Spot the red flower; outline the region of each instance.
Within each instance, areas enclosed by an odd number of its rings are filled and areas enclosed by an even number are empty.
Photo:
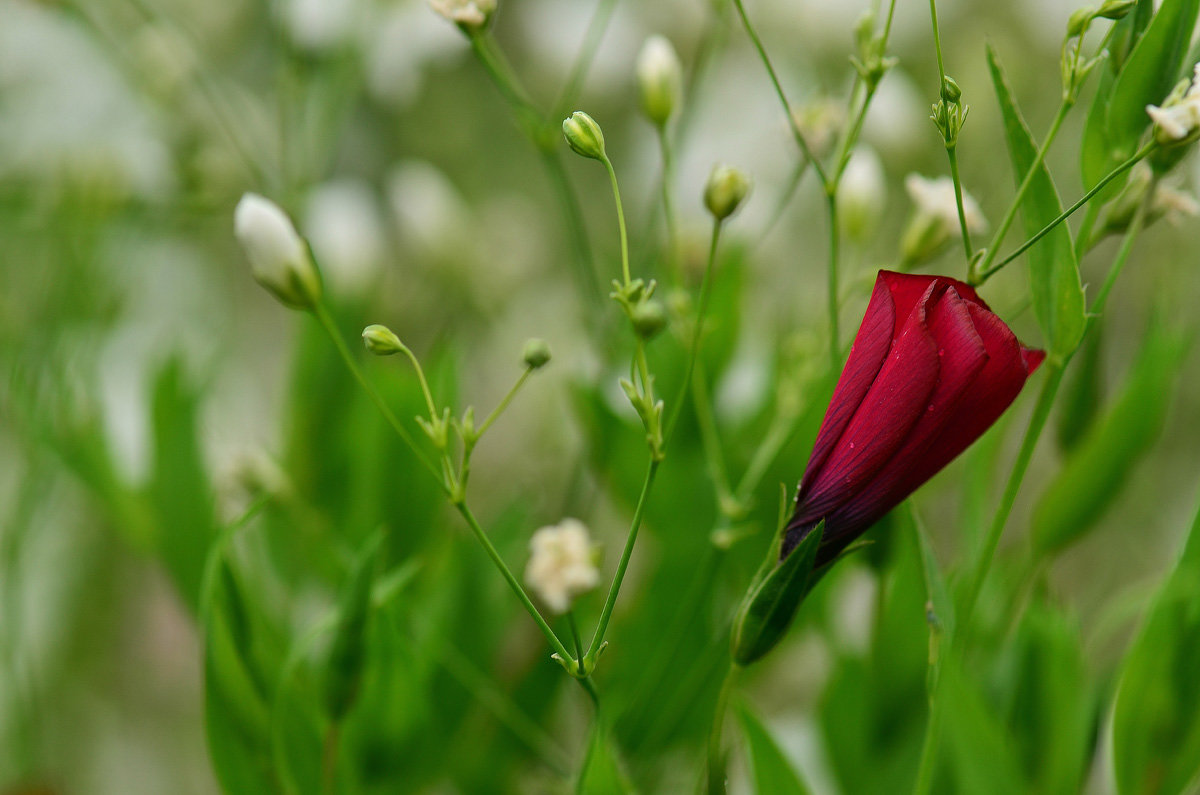
[[[782,541],[781,560],[824,518],[826,525],[815,565],[828,563],[855,538],[956,457],[996,421],[1017,396],[1028,377],[1044,359],[1044,352],[1025,348],[968,284],[947,277],[900,274],[881,270],[864,317],[819,432],[796,498],[796,509]]]

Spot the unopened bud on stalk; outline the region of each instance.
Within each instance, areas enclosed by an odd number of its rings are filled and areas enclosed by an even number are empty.
[[[658,334],[665,328],[667,321],[667,314],[664,305],[656,299],[651,299],[638,304],[631,313],[631,319],[636,333],[644,340],[650,340]]]
[[[944,77],[941,93],[941,97],[948,102],[952,103],[956,103],[960,100],[962,92],[960,87],[954,79],[948,75]]]
[[[1110,0],[1102,4],[1096,14],[1096,16],[1111,20],[1117,20],[1121,19],[1129,13],[1137,4],[1137,0]]]
[[[682,92],[682,68],[674,48],[669,40],[662,36],[656,35],[647,39],[638,56],[636,72],[642,110],[654,124],[661,127],[666,123],[679,104]]]
[[[362,339],[367,350],[376,355],[383,356],[397,354],[406,349],[396,334],[387,327],[379,324],[374,324],[366,327],[362,333]]]
[[[586,112],[576,111],[562,123],[563,135],[573,151],[582,156],[603,161],[606,157],[604,135],[599,125]]]
[[[320,275],[307,244],[297,232],[290,219],[276,204],[257,194],[247,193],[240,200],[235,211],[235,233],[250,262],[253,277],[288,307],[312,310],[320,300],[322,291]]]
[[[1095,15],[1097,14],[1097,9],[1090,7],[1087,7],[1078,9],[1072,13],[1068,21],[1067,32],[1067,37],[1075,37],[1080,36],[1085,33]]]
[[[551,358],[551,353],[548,344],[543,340],[539,338],[531,338],[525,344],[523,350],[523,361],[526,366],[531,369],[539,369],[549,362]]]
[[[718,221],[722,221],[736,211],[745,198],[751,186],[749,179],[741,170],[717,163],[713,168],[705,188],[704,201],[707,208]]]

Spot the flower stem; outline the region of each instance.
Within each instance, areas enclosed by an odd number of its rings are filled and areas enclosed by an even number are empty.
[[[1044,161],[1045,156],[1073,103],[1068,98],[1064,98],[1060,105],[1048,132],[1037,152],[1033,161],[1027,170],[1000,224],[993,235],[985,253],[976,270],[976,274],[981,274],[979,284],[993,272],[1019,254],[1025,246],[991,271],[989,267],[995,259],[1005,236],[1012,224],[1023,200]],[[1059,221],[1057,221],[1044,231],[1048,232]],[[1041,236],[1040,236],[1027,244],[1031,245]]]
[[[833,190],[826,193],[828,211],[829,231],[829,249],[827,283],[827,299],[829,318],[829,351],[831,372],[837,372],[840,368],[839,330],[838,269],[839,245],[840,234],[838,223],[836,184]]]
[[[565,662],[571,659],[569,652],[553,630],[545,620],[500,555],[470,509],[464,501],[455,501],[454,506],[466,522],[514,593],[546,637],[552,648]]]
[[[632,282],[629,264],[629,251],[626,224],[616,173],[610,159],[604,155],[602,162],[609,176],[617,215],[620,239],[622,270],[623,282],[627,286]]]
[[[608,594],[590,646],[585,656],[585,671],[594,665],[596,657],[604,641],[604,637],[624,578],[643,518],[649,493],[659,466],[660,461],[652,457],[650,461],[624,547]]]
[[[583,87],[583,83],[594,60],[599,46],[607,29],[617,0],[598,0],[597,4],[590,20],[576,58],[557,100],[552,107],[551,122],[565,114],[576,101]]]
[[[970,281],[977,287],[1006,265],[1018,257],[1081,207],[1088,202],[1110,182],[1150,154],[1157,145],[1155,141],[1151,140],[1128,159],[1108,173],[1091,189],[1072,205],[1000,262],[986,270],[981,266],[976,276]]]
[[[430,462],[411,435],[399,421],[378,392],[361,371],[348,348],[325,304],[319,302],[312,313],[331,339],[347,368],[367,394],[388,423],[425,468],[430,472],[445,492],[446,485],[436,466]]]
[[[951,145],[946,147],[954,190],[961,237],[963,243],[965,256],[968,266],[974,253],[966,218],[963,199],[963,192],[959,172],[956,151],[956,145]]]
[[[673,204],[671,197],[671,186],[673,174],[673,161],[670,138],[666,130],[666,123],[656,126],[662,162],[661,196],[667,240],[667,256],[670,274],[675,284],[679,286],[682,282],[679,241]]]
[[[806,160],[811,163],[823,186],[828,187],[830,180],[824,169],[812,152],[797,123],[788,100],[769,57],[744,8],[742,0],[732,0],[744,27],[768,73],[776,93],[786,114],[789,127]]]
[[[481,437],[486,431],[507,408],[520,390],[533,371],[533,368],[527,366],[512,387],[500,402],[486,418],[476,431],[476,438]]]
[[[702,340],[703,328],[711,297],[712,287],[712,279],[722,226],[722,222],[714,218],[707,260],[700,287],[698,307],[689,348],[688,358],[683,380],[676,395],[666,427],[664,439],[664,447],[669,441],[680,416],[685,396],[690,386],[696,365]]]

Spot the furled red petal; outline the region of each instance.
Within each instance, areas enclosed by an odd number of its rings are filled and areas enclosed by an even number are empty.
[[[966,283],[949,277],[907,274],[884,270],[879,272],[877,279],[886,283],[899,311],[909,311],[931,283],[935,282],[954,289],[962,299],[986,309],[990,309],[972,286]]]
[[[927,309],[939,299],[945,287],[931,281],[925,293],[915,304],[876,377],[822,464],[816,467],[810,466],[797,496],[797,509],[786,534],[783,555],[789,552],[811,525],[860,491],[898,450],[923,414],[938,379],[939,365],[938,348],[928,328]]]
[[[826,518],[825,538],[833,540],[841,536],[855,536],[900,502],[920,484],[913,479],[921,476],[927,468],[931,448],[939,443],[946,432],[948,423],[967,399],[975,395],[976,382],[991,360],[985,342],[976,329],[971,312],[979,308],[965,300],[953,288],[946,291],[942,298],[929,313],[929,330],[938,347],[940,368],[938,380],[925,411],[900,448],[864,489]],[[836,545],[831,549],[821,551],[831,558],[841,548]]]
[[[803,479],[807,481],[813,477],[843,433],[858,407],[862,402],[885,360],[895,335],[894,329],[908,317],[907,313],[897,321],[894,301],[881,272],[877,280],[865,314],[817,436]]]

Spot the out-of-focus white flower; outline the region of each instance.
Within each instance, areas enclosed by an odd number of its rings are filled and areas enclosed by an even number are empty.
[[[902,257],[900,269],[904,270],[931,259],[938,254],[953,237],[961,237],[961,233],[953,181],[948,177],[929,179],[914,173],[906,177],[905,186],[915,206],[915,213],[901,241]],[[986,232],[988,225],[978,205],[964,189],[962,196],[964,220],[969,233],[978,234]]]
[[[718,221],[722,221],[736,211],[746,197],[751,187],[750,177],[737,168],[718,163],[714,165],[704,191],[704,202],[707,209]]]
[[[247,193],[240,200],[235,211],[235,233],[250,262],[254,278],[286,305],[296,308],[314,308],[321,295],[320,277],[307,246],[287,216],[276,204],[257,194]]]
[[[288,0],[281,7],[282,20],[292,40],[301,48],[315,52],[331,49],[344,43],[356,33],[362,20],[363,7],[360,0]]]
[[[1194,66],[1192,83],[1183,92],[1178,88],[1165,100],[1163,106],[1147,105],[1146,111],[1158,129],[1167,140],[1182,140],[1200,128],[1200,62]]]
[[[948,228],[948,233],[956,236],[961,235],[953,179],[944,176],[933,179],[914,173],[907,176],[905,182],[906,189],[914,203],[918,214],[930,216],[943,222]],[[974,198],[964,190],[962,194],[963,210],[968,231],[972,233],[982,233],[987,231],[988,224]]]
[[[886,184],[882,162],[873,149],[864,145],[856,148],[847,164],[840,181],[837,195],[839,212],[847,232],[854,239],[863,240],[871,234],[883,212],[886,200]]]
[[[1175,222],[1184,217],[1195,217],[1200,216],[1200,206],[1195,197],[1186,192],[1178,190],[1169,186],[1160,184],[1157,188],[1152,207],[1152,214],[1165,217],[1170,222]]]
[[[430,6],[435,12],[469,32],[476,31],[485,27],[496,8],[496,0],[429,0]]]
[[[647,39],[638,55],[636,73],[642,109],[648,118],[658,126],[664,125],[679,105],[682,94],[682,69],[677,53],[669,40],[662,35],[653,35]]]
[[[304,215],[304,226],[313,249],[332,290],[349,295],[356,295],[371,287],[379,271],[385,253],[385,235],[378,205],[369,185],[357,179],[338,179],[317,187],[309,197]]]
[[[426,70],[432,66],[453,61],[467,52],[460,34],[428,11],[424,4],[401,4],[378,9],[378,18],[373,19],[370,30],[364,32],[364,64],[366,85],[373,98],[391,105],[406,106],[418,96],[425,79]]]
[[[397,164],[388,175],[386,189],[389,205],[400,236],[404,243],[414,245],[422,257],[449,255],[471,244],[473,237],[468,233],[474,222],[471,209],[456,187],[440,169],[425,161],[410,160]]]
[[[793,112],[793,121],[811,151],[819,157],[828,151],[834,142],[845,120],[845,112],[842,104],[826,97],[796,108]]]
[[[531,554],[525,573],[525,581],[554,613],[565,613],[570,609],[573,599],[599,585],[599,574],[595,561],[595,550],[585,525],[577,519],[567,518],[558,524],[541,528],[534,533],[530,541]]]

